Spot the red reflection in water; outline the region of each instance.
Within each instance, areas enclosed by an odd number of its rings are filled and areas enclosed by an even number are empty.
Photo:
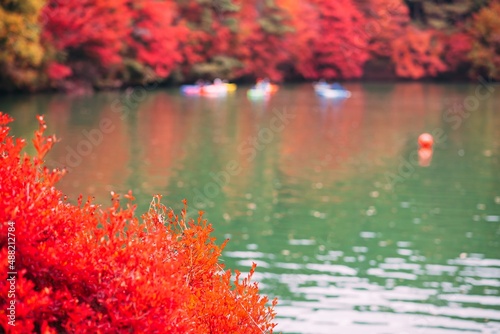
[[[110,190],[127,191],[129,187],[139,187],[145,194],[166,193],[173,180],[187,183],[183,171],[190,170],[189,177],[197,177],[197,170],[210,171],[217,175],[229,171],[228,162],[236,163],[237,175],[232,175],[218,190],[229,198],[241,196],[251,191],[256,184],[269,186],[269,192],[273,192],[272,183],[282,175],[294,179],[323,184],[366,173],[385,173],[386,159],[397,158],[408,145],[408,140],[433,124],[440,124],[438,109],[442,108],[442,89],[438,86],[409,85],[382,86],[381,91],[365,89],[360,85],[351,84],[353,97],[340,103],[320,101],[314,94],[310,85],[278,92],[269,102],[268,107],[249,102],[244,91],[220,100],[192,99],[164,92],[152,92],[137,105],[139,109],[123,119],[111,109],[111,102],[102,104],[101,110],[90,110],[92,117],[79,114],[78,108],[72,109],[72,101],[59,101],[53,105],[51,115],[47,121],[63,141],[55,146],[54,155],[57,161],[64,160],[68,153],[67,147],[77,149],[80,141],[85,139],[82,131],[98,127],[101,119],[108,118],[114,126],[114,130],[104,135],[101,143],[92,149],[61,183],[62,188],[69,193],[99,194],[106,199]],[[418,151],[421,166],[429,166],[433,151]],[[276,121],[276,115],[283,112],[292,113],[294,118]],[[217,182],[213,177],[198,186],[202,192],[207,182]],[[209,155],[200,165],[199,157]],[[124,189],[116,189],[117,184]]]
[[[319,109],[309,105],[302,106],[301,101],[310,101],[310,91],[302,90],[295,94],[296,100],[292,105],[297,106],[293,109],[295,117],[284,127],[282,145],[280,156],[281,166],[287,175],[297,177],[303,177],[304,168],[316,171],[323,168],[332,169],[345,163],[358,153],[363,146],[364,136],[355,135],[362,129],[364,113],[363,100],[360,92],[356,100],[339,102],[325,107],[323,100],[319,100]]]
[[[141,178],[139,185],[145,193],[152,195],[167,187],[172,175],[173,165],[178,161],[183,160],[183,155],[182,142],[186,140],[191,127],[191,114],[186,110],[179,110],[179,106],[176,106],[170,95],[161,92],[150,95],[147,100],[140,104],[140,108],[138,112],[138,127],[135,135],[138,142],[138,150],[141,157],[135,157],[143,163],[142,167],[138,167],[137,176]]]
[[[419,165],[422,167],[426,167],[430,166],[433,154],[433,152],[432,148],[420,148],[418,151],[419,161]]]
[[[66,99],[68,100],[51,101],[47,123],[60,141],[53,148],[47,158],[48,166],[68,169],[68,173],[60,182],[59,187],[65,194],[70,194],[72,198],[76,198],[77,194],[90,195],[97,195],[101,201],[109,198],[109,192],[116,189],[117,184],[125,184],[127,177],[126,167],[129,160],[129,155],[126,145],[117,145],[117,143],[127,143],[127,137],[125,126],[118,113],[112,111],[109,104],[87,110],[79,108],[73,108],[77,100]]]

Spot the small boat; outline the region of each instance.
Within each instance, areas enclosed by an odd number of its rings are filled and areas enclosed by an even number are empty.
[[[323,89],[319,91],[316,91],[317,95],[327,98],[348,98],[352,95],[350,91],[346,90],[342,90],[327,88],[328,89]]]
[[[267,81],[259,81],[256,85],[247,91],[247,96],[250,98],[266,98],[275,93],[279,90],[279,86],[277,85],[272,84]]]
[[[265,98],[270,96],[271,94],[268,92],[262,89],[258,88],[252,88],[247,91],[247,96],[250,98],[256,98],[254,99],[261,98]]]
[[[186,95],[194,95],[215,96],[222,96],[230,92],[234,92],[237,88],[236,84],[230,83],[221,82],[220,80],[216,80],[213,84],[206,84],[182,85],[180,88],[181,92]]]
[[[186,95],[200,95],[202,86],[200,85],[182,85],[180,88],[181,92]]]
[[[268,93],[272,94],[276,93],[279,89],[279,86],[274,84],[268,84],[268,87],[266,89]]]
[[[212,85],[208,85],[202,86],[201,91],[201,95],[208,96],[222,96],[227,95],[228,91],[227,86],[224,84],[214,84]]]
[[[237,87],[237,85],[233,83],[223,83],[226,85],[227,91],[228,92],[230,93],[236,91]]]
[[[325,82],[321,82],[314,84],[314,87],[316,94],[322,97],[329,98],[348,98],[352,96],[351,92],[343,88],[340,84],[336,83],[332,84],[333,85],[328,84]]]

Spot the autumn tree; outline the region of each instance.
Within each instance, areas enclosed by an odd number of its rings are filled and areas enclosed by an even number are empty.
[[[178,9],[176,3],[169,1],[141,0],[139,1],[131,1],[128,5],[131,11],[132,23],[132,27],[130,33],[127,37],[126,56],[125,63],[129,65],[129,70],[125,72],[129,74],[133,67],[134,73],[138,74],[142,81],[149,81],[153,79],[166,79],[171,73],[182,61],[182,55],[179,49],[181,44],[186,41],[188,31],[183,25],[177,24]]]
[[[473,40],[470,34],[462,30],[458,30],[458,31],[445,34],[442,35],[440,42],[444,47],[444,61],[447,67],[448,72],[456,75],[457,74],[467,73],[468,70],[471,64],[469,56],[473,44]]]
[[[469,32],[473,39],[473,44],[471,52],[469,54],[472,64],[472,74],[484,74],[499,81],[500,77],[500,3],[496,1],[492,1],[489,7],[482,8],[478,13],[473,16],[472,24]]]
[[[123,0],[102,1],[98,0],[69,1],[49,0],[44,8],[43,17],[45,22],[43,36],[44,41],[54,49],[53,56],[60,71],[49,70],[49,77],[56,80],[61,79],[61,66],[69,66],[76,80],[82,80],[98,87],[119,86],[124,82],[131,83],[136,81],[143,82],[167,78],[181,60],[179,45],[186,37],[186,29],[174,23],[177,19],[177,9],[175,3],[167,1],[141,0],[137,1]]]
[[[241,2],[241,8],[238,14],[238,18],[239,26],[237,38],[237,47],[234,53],[239,60],[243,63],[243,68],[237,72],[237,76],[247,76],[260,78],[267,77],[273,80],[278,81],[282,80],[284,74],[280,66],[286,63],[289,58],[288,46],[286,37],[292,30],[289,24],[289,18],[285,10],[273,1],[250,0]]]
[[[94,86],[107,85],[104,81],[111,79],[114,73],[121,68],[123,61],[123,51],[126,46],[127,37],[130,33],[131,12],[127,5],[127,0],[118,0],[106,1],[94,0],[68,1],[48,0],[42,14],[45,22],[42,36],[45,43],[53,48],[53,59],[70,67],[76,79],[87,82]]]
[[[277,2],[287,13],[290,19],[289,21],[292,31],[286,35],[286,47],[289,53],[289,59],[293,72],[289,74],[301,76],[307,79],[318,79],[314,61],[315,51],[315,45],[321,37],[320,32],[320,27],[319,23],[320,13],[317,7],[311,1],[305,0],[277,0]]]
[[[202,1],[190,0],[184,1],[178,0],[178,15],[182,23],[187,29],[187,37],[181,45],[182,61],[181,69],[178,73],[180,79],[190,79],[198,77],[202,77],[210,79],[217,77],[226,78],[230,78],[234,77],[234,70],[242,65],[240,62],[231,52],[236,48],[235,41],[238,27],[235,15],[241,8],[231,0],[224,0]]]
[[[355,5],[352,0],[331,1],[325,0],[312,0],[320,14],[318,24],[318,28],[319,37],[314,41],[313,46],[314,53],[311,59],[313,71],[313,77],[319,78],[334,79],[342,78],[347,79],[358,78],[363,75],[363,67],[365,63],[370,57],[368,47],[368,37],[356,27],[363,26],[366,22],[365,18]]]
[[[434,77],[441,73],[446,71],[447,67],[443,60],[444,45],[439,41],[440,35],[438,31],[428,29],[424,31],[412,26],[408,26],[405,31],[405,34],[399,37],[394,40],[391,58],[394,64],[396,73],[399,77],[405,78],[418,79],[426,77]]]
[[[404,34],[404,29],[408,26],[410,19],[408,9],[403,0],[372,0],[360,7],[366,17],[366,21],[364,25],[359,25],[357,29],[359,33],[365,35],[368,39],[368,47],[373,56],[384,58],[391,56],[392,44],[395,38]]]
[[[298,77],[308,79],[352,79],[379,74],[411,79],[469,72],[499,77],[498,1],[478,0],[461,0],[439,3],[435,1],[377,0],[149,0],[88,0],[74,1],[52,0],[0,0],[0,89],[32,89],[49,87],[72,90],[81,86],[85,90],[164,80],[170,77],[177,81],[192,81],[199,78],[212,79],[218,77],[228,79],[267,77],[276,80]]]
[[[40,42],[41,27],[38,23],[39,14],[44,2],[43,0],[8,1],[2,0],[0,3],[0,89],[6,89],[10,90],[18,88],[27,89],[32,89],[36,87],[40,79],[39,74],[44,56],[44,49]]]

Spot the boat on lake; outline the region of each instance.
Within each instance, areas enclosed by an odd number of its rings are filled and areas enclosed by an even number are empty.
[[[351,92],[347,90],[341,85],[337,83],[331,84],[329,84],[323,81],[314,84],[314,88],[317,95],[322,97],[329,98],[348,98],[352,96]]]
[[[227,91],[228,93],[235,92],[237,88],[237,85],[233,83],[223,83],[226,85]]]
[[[200,85],[181,85],[180,89],[182,94],[187,95],[200,95],[202,86]]]
[[[184,95],[190,95],[211,96],[223,96],[230,92],[234,92],[237,88],[237,85],[233,83],[227,83],[216,79],[213,84],[205,84],[183,85],[179,88]]]
[[[202,86],[201,91],[201,95],[206,96],[210,96],[214,97],[219,96],[223,96],[227,95],[228,91],[227,87],[224,83],[220,83],[218,84],[214,84],[210,85]]]
[[[270,97],[271,95],[275,93],[279,90],[279,86],[274,84],[272,84],[266,79],[262,80],[259,80],[255,86],[251,88],[247,91],[247,96],[252,99],[257,99]]]

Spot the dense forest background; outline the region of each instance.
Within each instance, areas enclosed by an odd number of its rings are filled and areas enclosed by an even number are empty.
[[[0,91],[59,89],[63,90],[115,88],[151,82],[182,82],[219,77],[230,80],[252,80],[258,77],[268,77],[274,81],[332,79],[338,80],[363,79],[389,80],[404,79],[430,79],[443,80],[476,78],[481,74],[497,81],[500,77],[500,1],[494,0],[175,0],[0,0]]]

